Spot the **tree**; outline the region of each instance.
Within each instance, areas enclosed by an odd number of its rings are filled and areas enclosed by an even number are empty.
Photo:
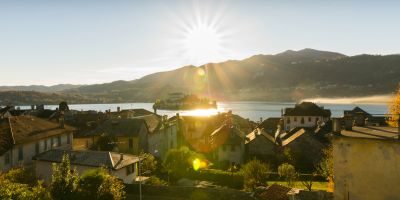
[[[100,200],[117,200],[124,199],[125,195],[124,186],[122,182],[113,176],[112,176],[103,168],[99,168],[97,169],[89,170],[82,174],[79,179],[76,194],[76,199],[81,200],[87,199]]]
[[[73,199],[76,188],[78,177],[76,173],[73,172],[76,170],[71,170],[69,156],[66,154],[64,154],[62,160],[63,161],[59,164],[53,164],[53,168],[52,181],[50,187],[50,193],[52,198],[55,199],[62,200],[66,200]]]
[[[388,122],[389,125],[394,127],[398,127],[399,126],[398,122],[399,124],[400,105],[400,84],[396,95],[391,103],[389,103],[389,112],[390,114]]]
[[[286,163],[284,163],[278,167],[278,172],[279,176],[284,178],[287,183],[287,184],[289,187],[293,187],[294,181],[296,179],[297,175],[296,171],[293,165]]]
[[[155,157],[151,154],[147,153],[142,156],[145,158],[141,163],[141,171],[143,171],[143,173],[146,173],[150,174],[154,173],[157,169],[157,161]]]
[[[329,191],[333,191],[333,184],[334,180],[333,173],[333,150],[332,146],[329,146],[329,147],[323,150],[323,158],[320,163],[316,166],[317,170],[317,172],[327,179],[329,183],[328,185],[328,189]]]
[[[254,191],[258,186],[266,186],[267,184],[267,180],[269,176],[268,172],[270,171],[270,166],[258,160],[254,159],[249,162],[243,166],[242,170],[244,178],[244,186],[246,190]]]
[[[98,139],[95,144],[92,148],[94,150],[107,151],[111,151],[113,150],[115,146],[113,142],[114,142],[113,138],[111,136],[105,135],[101,135]]]
[[[192,166],[192,164],[193,160],[197,157],[202,157],[201,155],[197,154],[186,147],[182,147],[179,149],[172,149],[168,151],[164,160],[163,165],[164,169],[167,171],[168,175],[168,179],[172,178],[177,179],[181,178]]]

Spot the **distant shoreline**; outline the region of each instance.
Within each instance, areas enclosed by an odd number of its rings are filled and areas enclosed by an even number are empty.
[[[387,95],[378,95],[359,97],[347,97],[327,98],[310,98],[304,99],[301,101],[308,101],[317,103],[330,104],[387,104],[393,101],[394,96],[393,94],[389,94]]]

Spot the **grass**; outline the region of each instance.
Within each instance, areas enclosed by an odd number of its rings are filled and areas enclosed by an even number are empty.
[[[326,191],[328,188],[328,182],[313,182],[312,189],[313,190],[322,190]],[[294,188],[305,189],[307,190],[307,188],[299,181],[295,181],[294,184]],[[268,181],[268,185],[271,185],[275,183],[278,184],[285,186],[287,186],[287,183],[284,181]]]

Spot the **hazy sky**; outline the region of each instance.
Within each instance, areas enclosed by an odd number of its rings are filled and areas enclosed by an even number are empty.
[[[132,80],[154,72],[168,70],[191,64],[198,65],[208,62],[216,62],[231,59],[241,59],[257,54],[274,54],[288,49],[297,50],[308,48],[335,51],[350,55],[365,53],[374,54],[389,54],[400,53],[400,1],[332,1],[314,0],[272,1],[264,0],[256,1],[242,0],[208,1],[204,0],[194,1],[187,0],[177,1],[91,0],[39,1],[0,0],[0,66],[1,72],[0,85],[24,85],[37,84],[50,85],[62,83],[85,84],[108,82],[116,80]]]

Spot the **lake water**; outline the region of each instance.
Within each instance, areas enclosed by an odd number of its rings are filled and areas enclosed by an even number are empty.
[[[239,115],[245,118],[249,118],[250,120],[257,121],[261,118],[265,119],[271,117],[281,117],[281,109],[288,107],[294,107],[295,103],[287,103],[265,102],[218,102],[218,110],[209,110],[204,112],[180,111],[174,111],[158,110],[157,113],[161,115],[165,115],[172,116],[178,112],[182,115],[190,115],[195,114],[206,115],[210,113],[225,112],[231,110],[235,114]],[[350,110],[357,106],[372,114],[386,114],[388,109],[386,104],[317,104],[323,106],[327,109],[330,109],[332,113],[332,117],[338,117],[342,116],[344,110]],[[69,105],[70,109],[79,110],[90,110],[103,111],[110,109],[112,111],[116,111],[118,106],[122,109],[143,108],[150,111],[153,111],[152,107],[153,103],[119,103],[117,104],[73,104]],[[44,107],[50,109],[55,109],[59,105],[48,105]],[[29,109],[31,106],[21,106],[21,109]]]

